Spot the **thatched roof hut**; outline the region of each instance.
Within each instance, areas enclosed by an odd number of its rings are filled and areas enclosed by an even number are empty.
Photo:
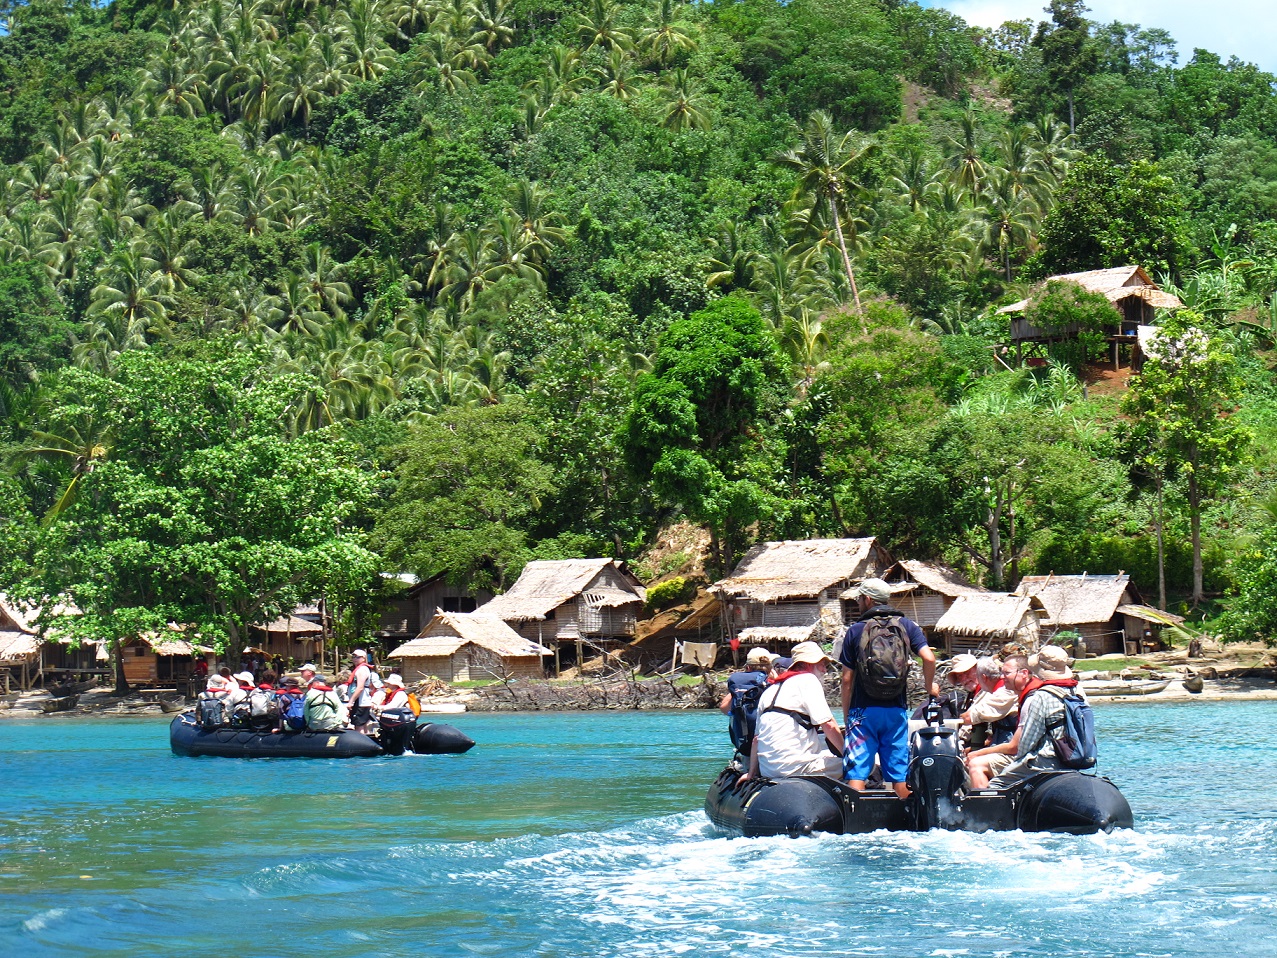
[[[1036,649],[1040,641],[1041,624],[1049,616],[1045,607],[1035,596],[1021,596],[1005,593],[978,592],[958,595],[935,626],[935,633],[943,638],[950,653],[973,652],[983,649],[995,650],[1004,643],[1014,641],[1030,650]]]
[[[250,627],[257,637],[257,643],[268,656],[281,655],[287,658],[302,660],[318,656],[320,642],[324,631],[323,626],[309,618],[303,618],[299,613],[318,615],[318,608],[312,614],[303,607],[299,607],[291,612],[268,622],[254,624]]]
[[[572,644],[627,641],[634,635],[636,622],[647,592],[622,561],[608,558],[589,559],[543,560],[529,562],[516,582],[508,591],[479,607],[478,612],[500,618],[526,639],[542,644],[551,643],[558,660],[561,646]]]
[[[1125,573],[1094,575],[1085,573],[1080,575],[1025,576],[1015,590],[1015,595],[1032,595],[1040,599],[1049,614],[1051,627],[1057,631],[1069,630],[1081,634],[1089,655],[1099,655],[1125,651],[1127,638],[1137,639],[1126,634],[1124,621],[1117,608],[1124,605],[1142,605],[1142,598]]]
[[[537,679],[543,675],[543,656],[552,654],[551,650],[520,635],[500,618],[480,612],[456,613],[437,611],[419,636],[393,650],[387,657],[401,662],[402,674],[406,681],[414,682],[435,676],[450,682],[487,678],[528,677]]]
[[[881,575],[891,588],[893,606],[915,621],[929,634],[958,596],[984,594],[984,589],[975,585],[955,570],[941,564],[914,560],[900,560]],[[842,593],[841,598],[847,604],[854,603],[856,590],[853,586]],[[848,608],[845,616],[852,619],[852,609]]]
[[[803,629],[806,636],[818,623],[831,638],[845,622],[840,596],[855,582],[877,574],[891,564],[891,558],[875,537],[852,539],[818,539],[759,543],[750,549],[729,576],[713,584],[708,590],[722,601],[723,628],[729,639],[734,637],[783,652],[792,647],[791,632],[778,630]],[[755,638],[743,639],[745,631]],[[766,633],[752,630],[769,629]]]
[[[72,646],[71,640],[59,637],[52,629],[40,636],[37,626],[40,608],[26,606],[0,593],[0,671],[16,676],[20,687],[29,688],[43,680],[63,677],[65,673],[96,672],[110,659],[103,643],[87,642]],[[52,605],[51,612],[75,614],[79,611],[68,602]]]
[[[122,643],[120,649],[126,683],[132,686],[153,686],[161,683],[186,682],[196,658],[206,659],[214,654],[214,649],[190,641],[182,628],[170,626],[169,630],[141,635]]]
[[[847,587],[853,581],[872,575],[889,564],[889,555],[874,537],[854,539],[818,539],[759,543],[749,550],[729,576],[713,584],[710,591],[724,599],[745,599],[765,603],[785,600],[817,598],[835,586]]]

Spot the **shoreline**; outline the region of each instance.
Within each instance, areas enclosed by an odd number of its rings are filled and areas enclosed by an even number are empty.
[[[477,691],[466,691],[423,702],[422,718],[428,721],[447,721],[451,715],[476,714],[551,712],[682,711],[717,711],[716,704],[700,705],[651,702],[638,704],[619,702],[585,704],[578,701],[548,701],[527,707],[522,703],[491,699]],[[1151,694],[1104,694],[1098,691],[1087,692],[1088,702],[1102,705],[1151,703],[1168,704],[1268,701],[1277,701],[1277,682],[1267,676],[1224,677],[1207,681],[1202,692],[1189,692],[1178,679],[1171,680],[1165,689]],[[47,698],[39,692],[24,696],[26,702],[7,709],[0,709],[0,719],[34,719],[89,720],[103,718],[126,718],[155,719],[179,714],[162,712],[157,705],[153,707],[122,703],[106,694],[94,695],[98,702],[83,703],[73,710],[45,713],[32,705]],[[430,705],[447,707],[432,711]],[[455,711],[457,706],[463,706],[464,712]]]

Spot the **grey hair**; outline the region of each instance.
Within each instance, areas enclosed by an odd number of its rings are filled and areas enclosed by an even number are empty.
[[[995,659],[989,656],[983,656],[977,660],[977,668],[980,678],[995,681],[1002,677],[1002,669],[1001,664]]]

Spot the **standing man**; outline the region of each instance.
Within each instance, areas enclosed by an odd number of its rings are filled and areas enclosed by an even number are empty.
[[[831,753],[826,741],[840,754],[844,747],[843,737],[836,725],[826,699],[822,677],[830,660],[817,643],[808,641],[794,646],[791,668],[769,683],[759,702],[757,729],[750,752],[749,769],[738,779],[738,784],[761,776],[770,779],[797,776],[822,776],[837,778],[841,776],[842,762],[838,755]]]
[[[919,625],[888,605],[891,592],[886,582],[875,577],[863,580],[857,594],[860,616],[847,630],[839,657],[842,668],[841,701],[846,721],[848,756],[847,771],[850,787],[863,792],[877,756],[885,782],[891,783],[898,797],[907,799],[908,741],[907,681],[913,653],[922,660],[925,687],[932,698],[939,698],[939,688],[935,679],[936,659]]]
[[[372,707],[371,670],[367,663],[367,654],[365,650],[355,649],[352,653],[352,665],[348,687],[349,722],[356,730],[368,735],[372,725]]]

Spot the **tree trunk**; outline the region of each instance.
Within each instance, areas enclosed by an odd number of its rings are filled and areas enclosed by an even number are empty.
[[[1003,589],[1004,579],[1005,561],[1002,555],[1000,525],[1003,509],[1003,501],[1001,489],[995,490],[995,504],[988,509],[985,523],[990,543],[989,566],[992,588],[999,591]]]
[[[1075,134],[1075,128],[1074,92],[1071,86],[1068,92],[1069,124],[1070,134]]]
[[[861,305],[856,281],[847,249],[845,238],[832,193],[827,198],[831,217],[834,223],[846,274],[853,293],[854,304],[857,312],[861,312]]]
[[[117,639],[113,642],[112,652],[113,656],[115,684],[114,695],[119,696],[126,696],[129,692],[129,687],[126,680],[123,662],[121,640]]]
[[[1188,485],[1189,493],[1190,520],[1192,551],[1192,604],[1195,609],[1204,599],[1202,552],[1201,551],[1201,516],[1200,493],[1195,472],[1190,472]]]
[[[1163,477],[1159,468],[1155,472],[1155,482],[1157,498],[1156,533],[1159,598],[1159,610],[1166,611],[1166,592],[1164,542],[1164,513],[1163,490]]]

